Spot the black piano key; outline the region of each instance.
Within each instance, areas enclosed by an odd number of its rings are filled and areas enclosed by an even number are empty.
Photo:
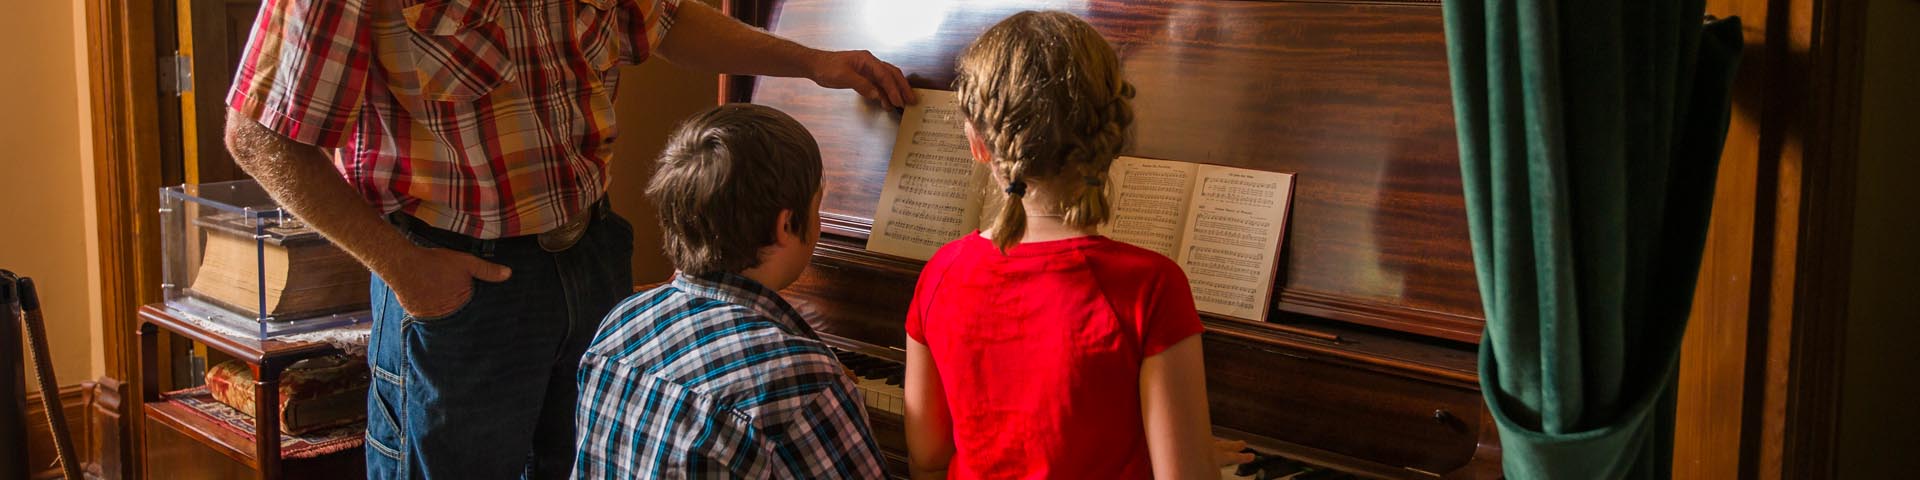
[[[856,354],[843,360],[843,363],[858,374],[864,377],[869,375],[869,372],[877,368],[883,367],[885,362],[874,358]]]
[[[902,386],[904,381],[904,372],[898,372],[900,373],[895,373],[889,376],[885,379],[885,383],[894,386]]]
[[[1275,457],[1278,461],[1267,463],[1261,467],[1257,480],[1266,480],[1282,478],[1299,473],[1306,468],[1303,464],[1285,458]]]
[[[1254,455],[1254,459],[1248,462],[1238,465],[1234,473],[1235,476],[1246,477],[1250,477],[1256,474],[1260,470],[1260,466],[1268,459],[1278,457],[1271,457],[1249,448],[1241,450],[1241,453],[1249,453]]]

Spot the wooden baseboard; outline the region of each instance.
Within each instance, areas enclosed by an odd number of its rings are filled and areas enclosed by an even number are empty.
[[[99,379],[61,387],[58,394],[84,475],[90,479],[112,479],[135,478],[125,468],[128,464],[125,455],[132,451],[127,447],[123,398],[129,398],[126,383],[104,377]],[[30,475],[35,480],[62,479],[45,413],[40,392],[27,395]]]
[[[34,479],[58,479],[62,477],[46,416],[42,392],[29,393],[27,400],[30,474]],[[95,386],[93,381],[60,387],[57,394],[78,454],[83,462],[87,461],[85,446],[89,437],[86,418],[88,401]]]

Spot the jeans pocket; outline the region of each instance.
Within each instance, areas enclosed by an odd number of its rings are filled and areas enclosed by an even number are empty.
[[[481,286],[488,283],[469,278],[470,286],[467,297],[453,310],[444,314],[429,316],[420,316],[409,313],[405,316],[406,322],[427,325],[438,323],[458,316],[468,310],[479,296]]]
[[[402,407],[405,403],[404,377],[383,367],[376,362],[373,366],[372,384],[368,391],[367,403],[366,446],[366,464],[368,479],[407,479],[408,459],[408,448]]]

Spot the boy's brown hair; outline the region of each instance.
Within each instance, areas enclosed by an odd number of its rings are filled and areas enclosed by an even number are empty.
[[[1122,78],[1121,63],[1111,45],[1088,23],[1068,13],[1025,11],[1003,20],[984,32],[959,56],[955,86],[962,115],[992,152],[991,168],[1010,184],[993,227],[992,240],[1002,251],[1018,243],[1025,233],[1026,213],[1022,200],[1028,184],[1042,186],[1057,212],[1070,227],[1091,227],[1106,222],[1110,215],[1105,186],[1111,163],[1126,145],[1134,115],[1130,103],[1135,89]]]
[[[801,124],[788,115],[770,107],[748,104],[729,104],[708,109],[682,122],[668,141],[645,193],[658,211],[666,255],[679,271],[696,275],[717,272],[738,272],[760,265],[760,249],[775,243],[775,229],[781,210],[793,211],[789,231],[805,237],[815,214],[812,199],[821,188],[822,160],[816,141]]]

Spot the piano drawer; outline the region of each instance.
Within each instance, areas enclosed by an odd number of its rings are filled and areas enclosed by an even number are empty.
[[[1275,440],[1402,469],[1443,474],[1463,466],[1472,457],[1479,438],[1483,403],[1479,391],[1470,387],[1420,379],[1417,372],[1402,374],[1377,365],[1364,365],[1278,344],[1264,344],[1209,331],[1204,342],[1213,424]]]

